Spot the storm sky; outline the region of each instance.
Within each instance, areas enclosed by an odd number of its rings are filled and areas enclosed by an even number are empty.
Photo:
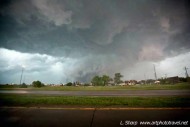
[[[153,64],[155,64],[157,72],[158,78],[165,77],[176,76],[185,77],[184,66],[190,67],[190,4],[189,0],[0,0],[0,83],[19,83],[22,68],[24,68],[23,78],[22,82],[30,83],[35,80],[39,80],[45,83],[63,83],[76,81],[85,82],[90,82],[93,76],[106,74],[113,77],[114,73],[120,72],[124,76],[123,80],[135,79],[137,80],[154,78]]]

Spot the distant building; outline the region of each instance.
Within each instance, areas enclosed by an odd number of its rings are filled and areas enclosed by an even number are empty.
[[[168,83],[173,84],[179,83],[179,77],[177,76],[173,76],[175,77],[168,77],[167,80]]]
[[[160,84],[160,81],[157,80],[153,83],[156,84]]]
[[[135,80],[127,80],[129,81],[125,81],[125,85],[136,85],[137,83],[137,81]]]
[[[125,83],[123,82],[118,84],[120,86],[125,86]]]

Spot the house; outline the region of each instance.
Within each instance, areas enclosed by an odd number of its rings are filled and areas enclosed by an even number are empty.
[[[160,84],[160,81],[157,80],[153,83],[156,84]]]
[[[129,81],[125,81],[125,85],[133,85],[137,84],[137,81],[135,80],[127,80]]]
[[[120,83],[117,85],[121,86],[125,86],[126,85],[125,82],[121,82],[123,83]]]
[[[175,77],[169,77],[167,78],[167,82],[173,84],[179,83],[179,77],[177,76],[173,76]]]

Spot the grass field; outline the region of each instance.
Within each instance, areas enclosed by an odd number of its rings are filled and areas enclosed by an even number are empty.
[[[88,91],[92,90],[96,91],[107,90],[165,90],[163,89],[168,90],[179,90],[190,89],[190,84],[188,83],[177,83],[179,84],[169,85],[161,85],[163,84],[157,85],[142,85],[126,86],[77,86],[79,87],[73,86],[47,86],[39,88],[35,88],[30,86],[31,87],[25,88],[20,88],[17,86],[0,86],[0,90],[2,89],[6,89],[10,90],[15,89],[13,90],[18,89],[35,90],[52,90],[69,91],[81,91],[79,90],[86,91],[84,90]]]
[[[62,96],[56,96],[28,95],[9,95],[3,94],[1,95],[0,96],[0,105],[3,106],[52,106],[75,106],[82,107],[80,106],[95,107],[144,107],[190,107],[190,97],[90,97]]]
[[[190,97],[174,97],[170,96],[166,97],[95,97],[73,96],[65,96],[33,95],[24,95],[4,94],[0,94],[0,106],[74,106],[101,107],[109,106],[114,107],[147,107],[190,107]],[[86,86],[77,86],[79,87],[71,86],[47,86],[40,88],[29,87],[27,88],[19,88],[16,86],[0,86],[0,90],[18,90],[22,89],[27,90],[46,90],[73,91],[107,91],[122,90],[120,91],[127,90],[182,90],[189,89],[190,91],[190,84],[184,83],[180,83],[182,84],[168,85],[145,85],[123,86],[96,86],[92,87]]]

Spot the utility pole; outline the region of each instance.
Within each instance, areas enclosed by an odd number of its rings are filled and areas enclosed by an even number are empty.
[[[154,75],[156,80],[157,80],[157,76],[156,71],[155,64],[153,64],[154,70]]]
[[[146,74],[144,74],[145,83],[146,85]]]
[[[21,84],[22,78],[24,69],[22,66],[22,70],[20,80],[20,86]]]
[[[185,69],[184,67],[185,71],[185,74],[187,79],[189,76],[187,70],[188,69],[185,65]]]

